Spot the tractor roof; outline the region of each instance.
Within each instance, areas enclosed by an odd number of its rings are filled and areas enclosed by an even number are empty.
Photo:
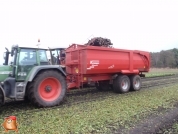
[[[41,48],[36,47],[38,46],[34,47],[30,47],[24,46],[13,45],[12,47],[16,48],[27,49],[34,49],[38,50],[36,49],[43,50],[65,50],[67,48],[61,47],[47,47],[43,48],[45,47]]]
[[[54,47],[52,47],[48,49],[52,50],[65,50],[66,48]]]
[[[29,47],[20,47],[18,48],[25,49],[34,49],[45,50],[49,50],[45,48],[41,48]]]
[[[33,47],[21,46],[16,45],[12,45],[11,49],[12,48],[16,48],[27,49],[35,49],[44,50],[48,50],[48,48],[43,48]]]

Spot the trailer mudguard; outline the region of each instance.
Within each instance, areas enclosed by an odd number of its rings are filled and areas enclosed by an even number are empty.
[[[29,77],[27,77],[26,81],[29,82],[27,81],[31,82],[38,73],[38,72],[42,70],[55,69],[59,71],[65,76],[66,76],[66,73],[64,71],[60,66],[61,65],[45,65],[43,66],[35,66],[32,70],[29,75]]]

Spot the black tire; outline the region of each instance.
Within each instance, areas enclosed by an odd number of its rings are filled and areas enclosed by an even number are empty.
[[[130,88],[130,80],[128,76],[126,75],[120,75],[114,80],[113,84],[113,88],[114,92],[119,93],[125,93],[129,92]]]
[[[134,75],[130,77],[131,87],[131,91],[139,91],[141,89],[141,85],[142,85],[141,79],[139,75]]]
[[[25,102],[29,103],[30,102],[29,93],[29,92],[31,88],[32,84],[30,84],[28,83],[27,87],[25,92],[24,101]]]
[[[28,102],[27,103],[31,101],[29,100],[28,96],[25,96],[24,98],[24,102]]]
[[[58,105],[64,100],[66,93],[67,86],[66,84],[65,77],[61,74],[56,71],[48,70],[50,71],[45,71],[38,74],[33,81],[29,86],[28,97],[33,104],[39,107],[50,107]]]
[[[102,91],[106,91],[110,90],[110,88],[109,81],[100,81],[99,83],[95,83],[95,88],[96,86],[97,90]]]

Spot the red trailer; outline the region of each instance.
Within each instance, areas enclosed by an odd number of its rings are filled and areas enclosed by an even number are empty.
[[[116,92],[124,93],[129,91],[130,90],[139,90],[141,87],[141,78],[139,77],[143,77],[145,76],[141,73],[144,72],[148,72],[150,68],[150,56],[149,52],[134,50],[127,50],[112,48],[94,46],[90,46],[74,44],[67,48],[66,51],[66,63],[67,81],[68,89],[81,87],[85,84],[89,83],[94,82],[97,89],[102,90],[112,87]]]

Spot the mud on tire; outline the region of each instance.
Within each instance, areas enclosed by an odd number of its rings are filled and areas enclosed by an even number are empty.
[[[66,94],[66,90],[67,86],[66,84],[65,77],[57,71],[50,70],[48,71],[44,71],[40,73],[35,77],[33,81],[29,86],[28,93],[28,97],[33,104],[39,107],[50,107],[58,105],[62,102]]]

